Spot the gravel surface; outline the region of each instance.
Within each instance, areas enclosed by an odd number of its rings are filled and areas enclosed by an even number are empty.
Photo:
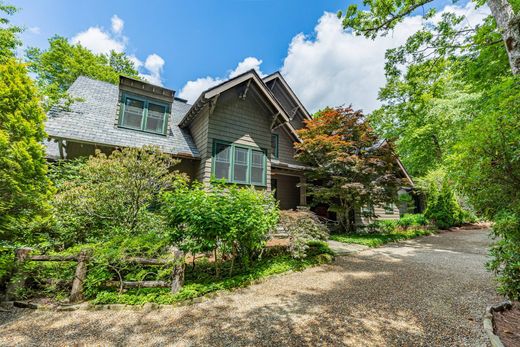
[[[0,312],[0,345],[112,345],[237,346],[244,345],[267,346],[289,345],[294,346],[339,345],[358,346],[484,346],[488,343],[482,328],[482,318],[486,305],[502,301],[495,293],[492,276],[484,270],[488,243],[487,230],[471,230],[445,233],[362,251],[353,255],[338,257],[334,264],[312,268],[305,271],[271,278],[262,283],[189,306],[148,311],[143,310],[54,312],[17,309],[9,313]]]

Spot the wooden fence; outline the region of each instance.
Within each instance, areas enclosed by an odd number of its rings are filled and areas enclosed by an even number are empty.
[[[91,251],[87,249],[81,251],[76,255],[31,255],[32,248],[20,248],[15,250],[15,270],[14,275],[7,287],[7,295],[8,299],[14,299],[18,291],[24,287],[28,276],[23,271],[24,263],[28,261],[40,261],[77,262],[75,273],[72,283],[72,287],[69,299],[69,303],[76,303],[84,300],[83,287],[87,274],[88,268],[88,264],[92,257]],[[125,281],[122,277],[120,273],[116,271],[119,277],[119,281],[109,281],[104,284],[109,287],[119,287],[121,292],[124,288],[171,288],[171,293],[176,293],[181,289],[184,282],[184,253],[176,248],[171,248],[170,259],[154,259],[134,257],[125,258],[123,262],[151,266],[159,266],[172,265],[172,270],[171,281]]]

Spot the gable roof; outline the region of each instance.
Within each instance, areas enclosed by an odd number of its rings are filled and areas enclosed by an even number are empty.
[[[308,120],[312,119],[312,117],[305,107],[301,102],[297,96],[289,85],[278,70],[275,72],[263,78],[263,81],[266,83],[270,82],[274,80],[279,81],[283,88],[286,92],[293,100],[298,106],[301,110],[304,115]]]
[[[288,114],[269,88],[265,84],[255,70],[252,69],[208,89],[201,94],[184,117],[179,123],[180,128],[186,127],[198,116],[205,105],[220,94],[237,86],[245,82],[253,82],[264,96],[276,110],[278,115],[279,115],[284,119],[284,123],[296,140],[301,141],[294,128],[290,123],[290,118]]]
[[[153,145],[159,147],[163,152],[179,156],[199,158],[200,155],[191,136],[188,131],[180,128],[178,124],[192,106],[178,100],[174,100],[171,106],[171,112],[166,136],[122,128],[118,127],[119,105],[119,86],[81,76],[72,85],[67,92],[72,96],[81,100],[75,102],[70,106],[70,110],[65,110],[55,107],[49,112],[45,127],[47,133],[50,138],[68,140],[84,143],[118,147],[140,147],[146,145]]]

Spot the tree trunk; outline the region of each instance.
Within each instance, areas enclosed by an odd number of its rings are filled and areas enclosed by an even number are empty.
[[[87,272],[87,264],[91,253],[87,250],[81,250],[78,256],[78,263],[76,268],[74,280],[73,281],[71,293],[69,298],[69,302],[73,303],[82,301],[84,300],[83,291],[83,285],[86,278]]]
[[[513,75],[516,75],[520,74],[520,15],[515,15],[512,7],[508,0],[488,0],[487,3],[496,22],[498,28],[501,32],[508,56]]]

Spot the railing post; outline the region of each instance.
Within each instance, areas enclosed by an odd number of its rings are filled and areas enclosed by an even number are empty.
[[[6,289],[6,296],[7,300],[11,300],[16,298],[16,295],[20,289],[24,287],[27,277],[23,272],[23,268],[24,264],[32,249],[27,247],[22,248],[15,249],[15,263],[11,279]]]
[[[174,264],[172,273],[171,292],[173,294],[179,292],[182,287],[184,283],[184,264],[185,266],[184,252],[175,247],[171,247],[171,255],[173,258]]]
[[[90,252],[84,249],[80,251],[77,260],[77,265],[74,279],[72,284],[72,288],[69,300],[71,303],[83,301],[84,300],[83,289],[83,285],[86,278],[88,261],[90,257]]]

